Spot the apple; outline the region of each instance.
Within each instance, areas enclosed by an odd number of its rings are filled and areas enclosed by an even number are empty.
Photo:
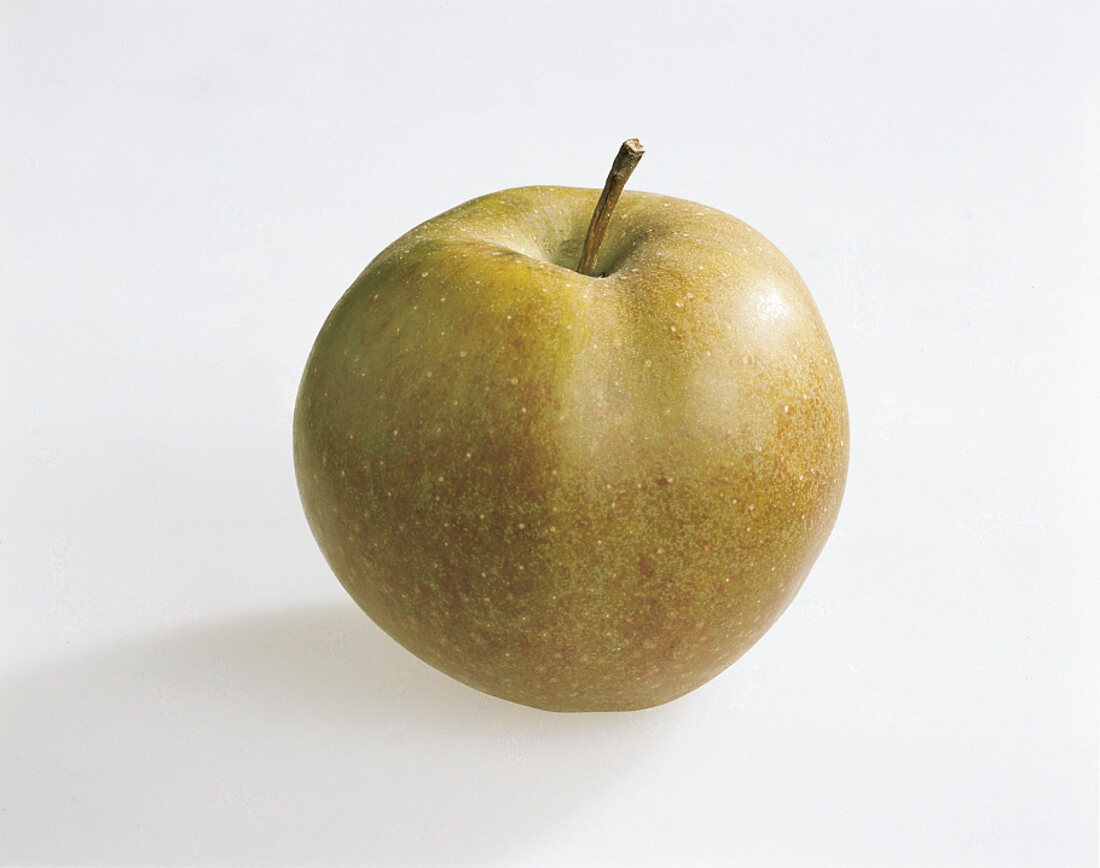
[[[778,249],[748,225],[718,210],[668,196],[620,190],[641,149],[633,140],[624,145],[604,191],[540,185],[506,190],[469,201],[414,228],[375,258],[339,300],[320,331],[305,368],[294,415],[294,465],[307,518],[327,562],[350,595],[385,632],[431,666],[486,693],[542,709],[576,711],[640,709],[673,700],[719,674],[756,642],[792,601],[829,535],[841,502],[848,462],[848,416],[840,371],[822,320],[801,277]]]

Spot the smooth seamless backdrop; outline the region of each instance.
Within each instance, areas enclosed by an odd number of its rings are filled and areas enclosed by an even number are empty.
[[[0,18],[0,862],[597,865],[1095,865],[1097,853],[1097,569],[1094,496],[1100,120],[1095,3],[952,3],[2,3]],[[355,610],[323,563],[300,511],[290,460],[290,412],[305,356],[328,309],[370,258],[413,224],[475,195],[522,184],[600,185],[619,141],[633,135],[648,148],[631,186],[703,202],[746,219],[787,253],[809,285],[836,346],[851,405],[852,467],[838,527],[798,599],[770,633],[729,672],[677,703],[637,715],[561,717],[520,709],[463,689],[405,655]]]

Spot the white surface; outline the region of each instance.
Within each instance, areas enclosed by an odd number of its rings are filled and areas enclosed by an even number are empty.
[[[0,8],[0,492],[0,861],[15,863],[646,865],[1095,865],[1097,857],[1097,414],[1100,158],[1099,6],[1090,2],[779,3],[4,4]],[[492,700],[425,668],[361,616],[324,565],[300,512],[290,459],[290,417],[298,376],[323,316],[370,258],[413,224],[477,194],[529,182],[599,186],[619,141],[634,135],[648,147],[631,186],[699,200],[747,219],[787,253],[810,285],[837,347],[852,410],[852,463],[846,500],[834,535],[794,606],[745,658],[709,685],[670,706],[628,715],[554,716]]]

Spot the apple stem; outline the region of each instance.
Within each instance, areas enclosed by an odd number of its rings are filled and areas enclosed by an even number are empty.
[[[588,274],[594,263],[612,214],[629,177],[644,154],[644,149],[638,140],[632,138],[623,142],[614,161],[591,219],[582,250],[577,270],[581,274]]]

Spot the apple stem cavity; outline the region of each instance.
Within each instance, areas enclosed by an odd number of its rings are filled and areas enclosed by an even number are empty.
[[[581,253],[577,270],[580,274],[589,275],[595,261],[613,211],[630,176],[644,154],[644,148],[637,139],[633,138],[623,142],[614,161],[592,216]]]

